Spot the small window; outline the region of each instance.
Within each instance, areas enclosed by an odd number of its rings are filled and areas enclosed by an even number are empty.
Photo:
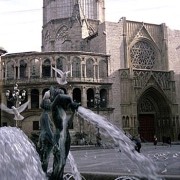
[[[39,130],[39,121],[33,121],[33,130]]]

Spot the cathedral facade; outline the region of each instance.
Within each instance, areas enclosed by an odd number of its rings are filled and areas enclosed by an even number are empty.
[[[155,134],[161,141],[163,136],[170,136],[172,140],[176,140],[180,131],[180,30],[172,30],[164,24],[159,25],[142,22],[131,21],[123,17],[117,22],[109,22],[105,21],[105,0],[43,0],[42,52],[26,52],[1,55],[1,74],[2,88],[1,99],[7,106],[11,106],[6,97],[6,91],[13,88],[13,84],[17,83],[21,89],[25,89],[27,93],[24,102],[30,100],[29,106],[23,114],[25,118],[19,125],[28,135],[39,130],[39,117],[41,113],[40,104],[45,91],[49,89],[51,85],[60,87],[68,94],[72,96],[73,100],[109,119],[112,123],[121,128],[126,132],[132,135],[140,134],[141,138],[146,141],[152,141]],[[89,141],[95,139],[94,134],[100,127],[94,127],[87,123],[76,117],[71,132],[72,134],[78,132],[87,134],[86,140]],[[65,71],[70,71],[67,84],[63,86],[58,85],[56,81],[57,74],[53,71],[52,66]],[[12,116],[1,111],[1,125],[13,125]]]

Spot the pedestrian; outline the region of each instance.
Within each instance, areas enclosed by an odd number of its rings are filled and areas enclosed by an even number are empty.
[[[140,153],[141,145],[141,139],[139,134],[138,133],[137,137],[133,137],[132,140],[135,144],[135,150]]]
[[[101,145],[101,137],[99,131],[96,135],[96,144],[99,148]]]
[[[155,134],[154,137],[154,144],[156,150],[157,142],[157,138]]]
[[[171,148],[171,137],[169,135],[167,138],[167,145],[168,143]]]

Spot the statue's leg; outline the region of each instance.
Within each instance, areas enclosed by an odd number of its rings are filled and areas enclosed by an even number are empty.
[[[57,127],[54,135],[55,140],[55,144],[58,146],[59,146],[60,132],[60,131]]]
[[[44,142],[45,144],[43,151],[42,167],[42,168],[45,173],[47,173],[47,171],[49,160],[50,155],[53,145],[47,141]]]

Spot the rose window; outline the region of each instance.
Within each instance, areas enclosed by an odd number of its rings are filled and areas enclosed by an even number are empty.
[[[134,68],[143,69],[152,69],[155,63],[155,53],[153,48],[148,43],[140,41],[133,45],[130,51],[130,55],[132,64]]]

